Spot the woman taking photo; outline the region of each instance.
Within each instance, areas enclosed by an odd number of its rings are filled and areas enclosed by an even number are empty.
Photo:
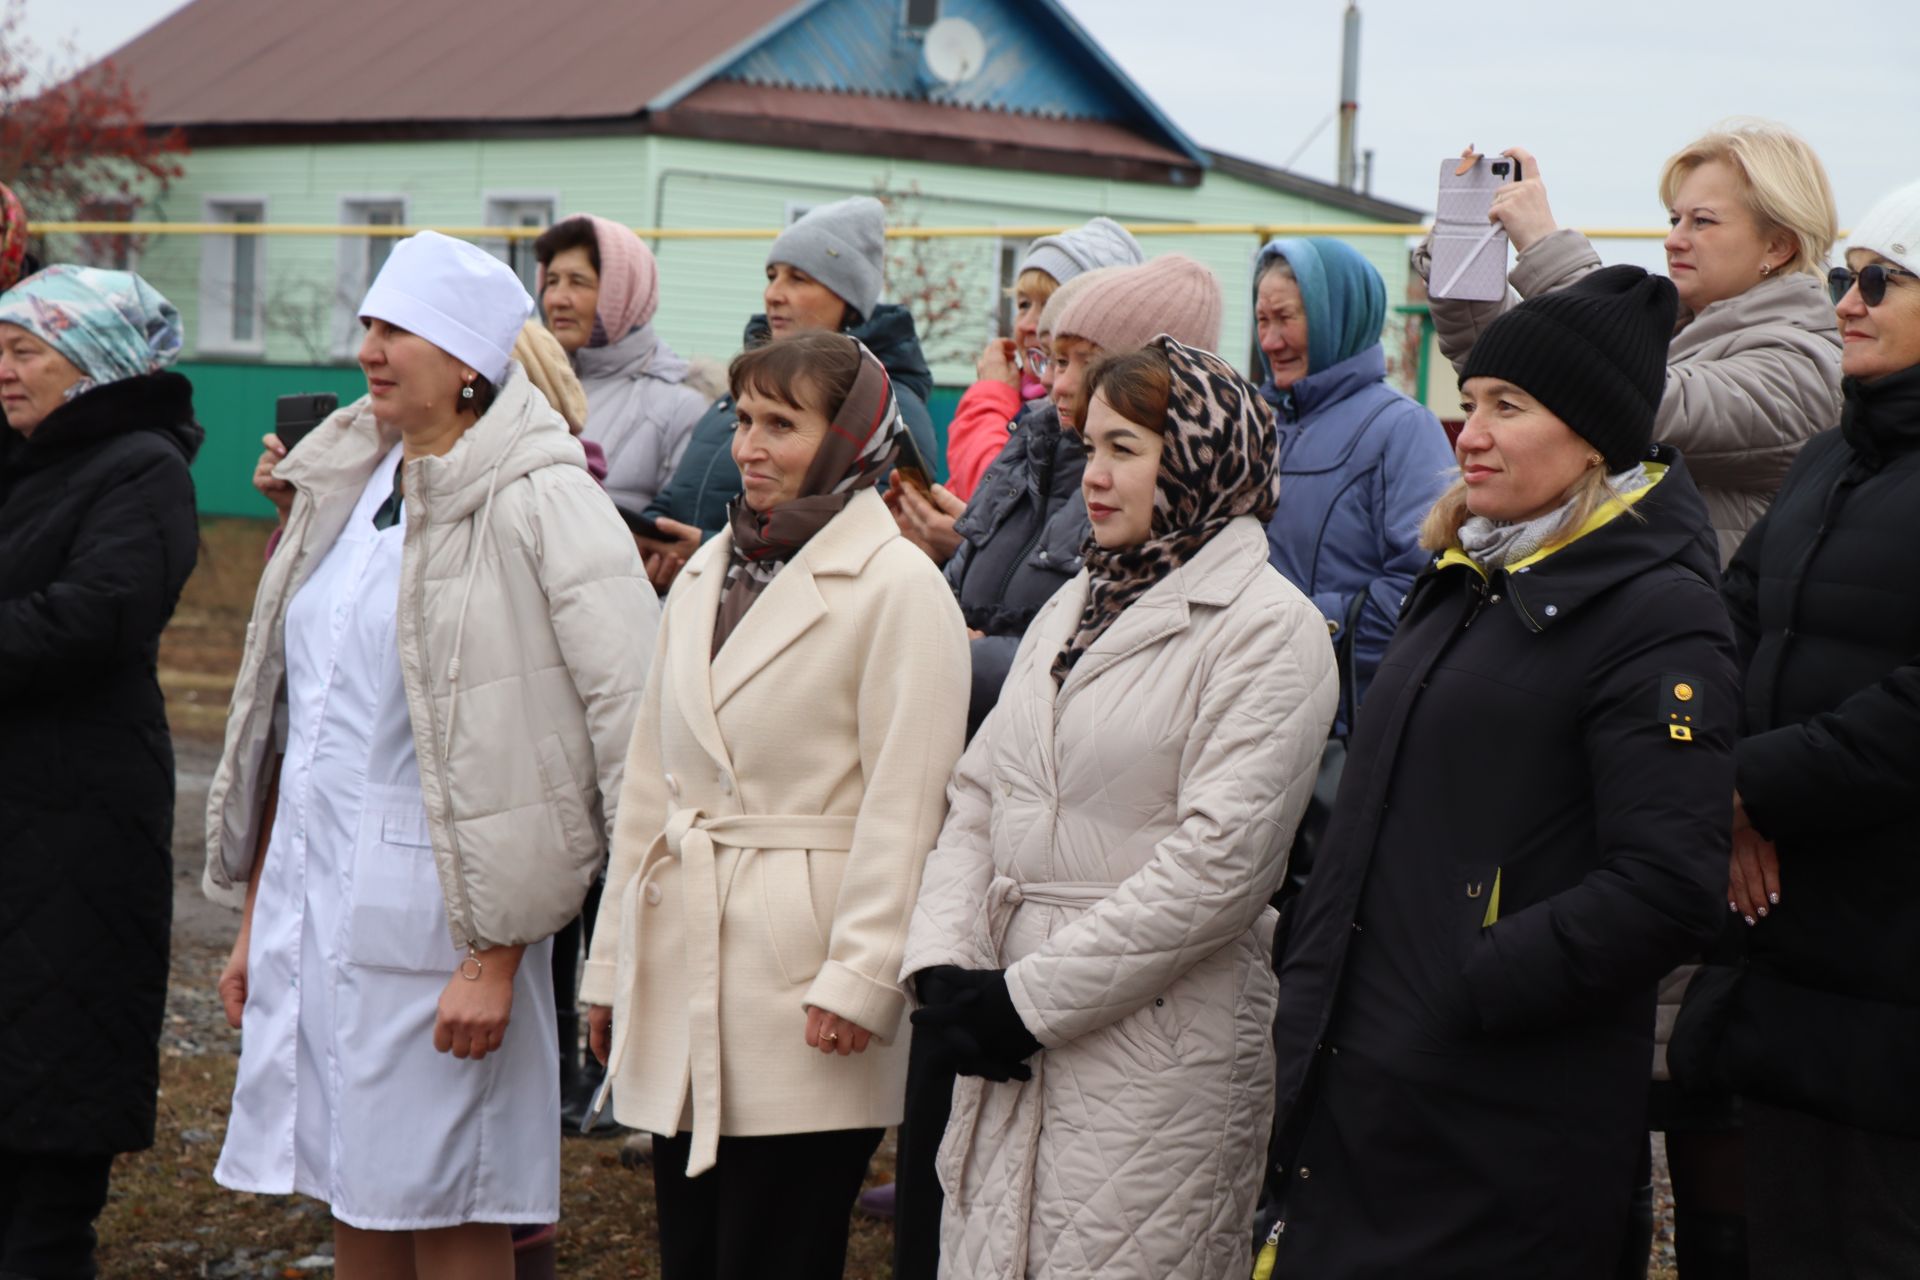
[[[236,1191],[309,1194],[332,1208],[337,1276],[511,1277],[510,1225],[558,1219],[558,1067],[548,939],[575,915],[603,852],[658,610],[629,535],[585,468],[581,446],[509,353],[532,304],[510,269],[477,247],[427,231],[397,244],[361,306],[369,396],[333,414],[275,469],[296,491],[282,539],[262,578],[208,810],[208,891],[226,901],[244,893],[243,925],[219,987],[230,1020],[244,1031],[231,1120],[215,1178]]]
[[[924,858],[944,818],[946,780],[961,749],[967,699],[967,635],[951,593],[929,559],[900,536],[874,486],[893,464],[904,425],[885,366],[859,342],[843,334],[801,333],[740,355],[729,369],[736,423],[731,451],[745,486],[727,527],[689,561],[668,597],[654,668],[636,724],[609,876],[583,984],[595,1053],[607,1064],[616,1118],[652,1134],[664,1277],[744,1280],[774,1271],[803,1280],[829,1280],[843,1273],[850,1209],[885,1127],[901,1120],[907,1056],[901,953]]]
[[[0,1275],[58,1279],[94,1276],[92,1222],[105,1205],[114,1154],[153,1145],[172,908],[173,756],[156,666],[159,636],[197,559],[195,495],[188,467],[203,438],[186,378],[166,371],[181,346],[178,314],[146,281],[129,273],[57,266],[28,277],[0,300],[0,634],[0,974],[0,1220]]]
[[[1824,288],[1827,254],[1837,234],[1838,216],[1822,161],[1805,141],[1783,126],[1760,121],[1731,121],[1680,149],[1663,165],[1658,190],[1672,228],[1663,248],[1680,309],[1667,351],[1666,382],[1653,437],[1680,450],[1706,501],[1723,564],[1765,509],[1804,442],[1838,420],[1840,337]],[[1523,178],[1498,192],[1490,217],[1504,226],[1516,252],[1506,303],[1473,303],[1435,298],[1430,303],[1440,347],[1458,369],[1489,321],[1519,301],[1557,290],[1600,268],[1600,257],[1582,234],[1559,226],[1549,205],[1539,164],[1531,154],[1515,147],[1503,153],[1520,161]],[[1423,245],[1413,259],[1424,278],[1430,261]]]
[[[946,1200],[940,1274],[1239,1279],[1249,1272],[1249,1235],[1270,1120],[1273,893],[1333,714],[1338,690],[1324,624],[1312,604],[1268,566],[1263,528],[1278,492],[1272,416],[1253,389],[1216,356],[1164,338],[1094,367],[1088,382],[1083,486],[1093,531],[1084,569],[1033,620],[994,712],[972,742],[949,791],[954,807],[928,865],[905,961],[922,1007],[913,1020],[961,1075],[940,1160]]]
[[[1742,1096],[1746,1131],[1746,1184],[1752,1275],[1767,1277],[1908,1275],[1920,1250],[1913,1205],[1920,1192],[1920,1110],[1911,1083],[1920,1066],[1920,880],[1914,860],[1920,781],[1913,746],[1920,737],[1920,610],[1913,586],[1920,574],[1920,185],[1916,182],[1883,199],[1855,226],[1832,284],[1845,344],[1845,410],[1839,426],[1810,442],[1774,503],[1734,556],[1724,588],[1745,675],[1729,901],[1744,919],[1746,951],[1715,1038],[1719,1071]],[[1685,1022],[1676,1050],[1693,1048]]]
[[[1417,580],[1358,721],[1322,856],[1300,900],[1280,974],[1278,1136],[1282,1198],[1276,1276],[1612,1277],[1626,1236],[1631,1176],[1643,1146],[1656,981],[1713,937],[1721,921],[1736,688],[1706,509],[1672,448],[1650,449],[1676,300],[1668,281],[1622,265],[1523,304],[1488,327],[1462,370],[1466,424],[1454,447],[1462,478],[1435,504],[1422,533],[1437,562]]]

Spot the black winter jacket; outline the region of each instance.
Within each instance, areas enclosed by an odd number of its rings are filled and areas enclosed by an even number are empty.
[[[1278,1016],[1278,1161],[1287,1223],[1277,1273],[1312,1277],[1610,1277],[1625,1229],[1631,1174],[1642,1149],[1656,981],[1713,937],[1725,913],[1737,689],[1728,624],[1716,594],[1717,556],[1705,505],[1675,453],[1659,450],[1668,469],[1631,509],[1555,550],[1488,577],[1454,552],[1418,577],[1358,719],[1329,831],[1285,945]]]
[[[1086,453],[1077,433],[1063,430],[1052,401],[1042,399],[1025,406],[1004,449],[986,471],[954,530],[963,540],[944,568],[969,628],[986,633],[971,642],[972,676],[968,734],[970,738],[995,704],[1024,633],[1041,606],[1082,568],[1082,548],[1092,532],[1081,488]]]
[[[195,563],[198,543],[194,490],[187,466],[202,440],[185,377],[163,372],[96,387],[53,411],[28,438],[0,430],[0,1149],[102,1153],[144,1149],[154,1138],[159,1042],[167,986],[172,893],[173,757],[156,668],[159,636]]]
[[[1777,846],[1782,902],[1744,936],[1748,954],[1724,1028],[1723,1065],[1735,1089],[1768,1102],[1867,1129],[1920,1138],[1920,768],[1920,370],[1919,366],[1867,384],[1847,379],[1842,425],[1806,444],[1769,511],[1749,532],[1728,568],[1724,590],[1745,674],[1744,732],[1737,749],[1738,786],[1753,823]]]
[[[708,538],[727,526],[729,503],[742,492],[740,474],[729,452],[736,418],[733,399],[729,394],[718,399],[696,423],[672,477],[643,513],[651,518],[665,517],[698,527]],[[925,459],[943,457],[937,443],[926,401],[934,382],[920,346],[911,313],[897,304],[877,305],[871,318],[845,331],[865,344],[889,371],[904,422]],[[749,349],[771,340],[765,315],[756,315],[749,320],[743,342]]]

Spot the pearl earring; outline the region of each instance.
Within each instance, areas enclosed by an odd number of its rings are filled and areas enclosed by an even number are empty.
[[[1764,278],[1770,275],[1772,268],[1770,264],[1763,261],[1760,265],[1760,275]]]
[[[462,387],[461,398],[464,401],[471,401],[474,397],[474,390],[472,384],[467,384]]]

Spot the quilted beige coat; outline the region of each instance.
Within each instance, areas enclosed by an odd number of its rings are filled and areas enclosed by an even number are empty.
[[[1125,611],[1082,658],[1058,691],[1048,668],[1073,631],[1089,591],[1085,572],[1061,589],[1031,624],[998,703],[961,761],[949,790],[950,815],[928,865],[907,945],[906,974],[937,965],[1005,969],[1014,1006],[1044,1049],[1031,1060],[1032,1080],[998,1084],[962,1077],[939,1161],[945,1194],[941,1276],[993,1280],[1244,1280],[1250,1269],[1250,1235],[1274,1101],[1271,892],[1277,887],[1337,704],[1337,679],[1325,622],[1316,607],[1269,566],[1262,524],[1243,516]]]
[[[1839,425],[1841,338],[1823,280],[1801,271],[1763,279],[1740,295],[1708,306],[1697,315],[1684,314],[1669,347],[1666,387],[1656,420],[1655,439],[1680,449],[1708,507],[1724,567],[1748,530],[1766,510],[1798,452],[1814,434]],[[1520,300],[1566,286],[1603,265],[1589,242],[1575,230],[1563,229],[1541,239],[1516,257],[1506,301],[1485,303],[1432,299],[1431,309],[1441,350],[1458,369],[1487,323]],[[1423,243],[1414,253],[1414,266],[1425,276],[1430,263]]]
[[[635,724],[608,878],[580,997],[613,1008],[613,1112],[624,1125],[663,1135],[691,1132],[690,1175],[712,1166],[718,1138],[890,1126],[902,1118],[908,1037],[900,964],[924,860],[946,817],[945,784],[962,749],[970,678],[964,622],[936,566],[901,535],[880,497],[866,489],[818,532],[771,581],[716,655],[709,656],[732,536],[723,530],[689,561],[669,595],[652,673]],[[807,1006],[820,1007],[874,1033],[863,1054],[824,1055],[804,1042]]]
[[[454,944],[487,947],[536,942],[562,929],[576,914],[605,854],[634,717],[647,674],[659,610],[631,539],[612,504],[587,472],[582,447],[516,361],[492,406],[446,455],[406,463],[407,520],[398,617],[398,643],[433,847]],[[366,482],[399,437],[378,423],[365,397],[335,412],[275,468],[297,491],[285,531],[261,578],[228,716],[224,750],[208,795],[204,889],[213,900],[240,905],[257,845],[273,758],[272,725],[286,677],[284,630],[287,607],[342,531]]]

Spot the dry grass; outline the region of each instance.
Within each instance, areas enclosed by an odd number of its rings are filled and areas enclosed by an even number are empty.
[[[159,675],[175,735],[217,740],[222,732],[234,677],[240,662],[246,627],[273,526],[267,521],[227,518],[202,519],[200,557],[161,642]]]

